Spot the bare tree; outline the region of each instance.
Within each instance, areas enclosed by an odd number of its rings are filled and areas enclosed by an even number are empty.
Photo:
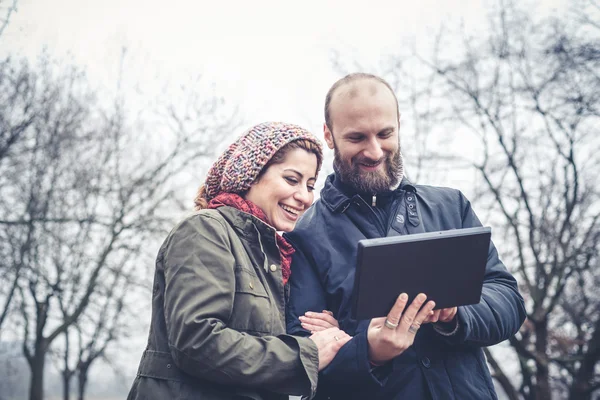
[[[505,231],[501,248],[508,265],[518,279],[526,301],[528,317],[520,332],[509,341],[517,355],[520,377],[513,374],[496,348],[486,352],[495,377],[509,398],[546,399],[567,397],[574,400],[591,399],[600,386],[600,295],[597,290],[600,279],[599,257],[600,247],[600,194],[597,177],[600,173],[600,113],[600,37],[598,4],[592,1],[583,1],[570,13],[560,18],[534,19],[535,11],[526,12],[511,1],[500,1],[491,13],[486,34],[470,35],[463,30],[454,35],[448,32],[439,37],[433,58],[420,57],[421,68],[428,68],[430,75],[421,83],[422,91],[437,98],[438,112],[445,116],[435,123],[464,143],[478,147],[480,156],[470,160],[479,177],[477,207],[491,210],[490,218],[495,226],[503,226]]]
[[[27,115],[32,110],[33,120],[19,136],[23,152],[10,150],[0,200],[0,225],[7,241],[1,250],[9,256],[2,270],[13,279],[15,290],[4,295],[4,304],[9,302],[8,294],[18,306],[18,314],[12,317],[20,325],[23,351],[31,370],[30,400],[43,399],[43,380],[46,358],[57,338],[68,334],[71,328],[77,327],[87,339],[108,334],[101,342],[108,345],[113,339],[119,323],[118,316],[125,318],[122,277],[146,276],[146,267],[133,261],[147,243],[155,240],[155,235],[163,233],[172,220],[172,208],[176,203],[177,176],[214,151],[215,146],[231,131],[232,117],[223,111],[222,100],[211,94],[192,93],[183,102],[167,107],[161,123],[154,121],[154,135],[138,130],[140,123],[129,118],[122,98],[117,99],[114,107],[104,108],[95,89],[91,88],[83,72],[73,67],[67,68],[44,57],[36,68],[26,74],[30,86],[34,88],[31,95],[19,97],[20,102],[0,105],[1,122],[16,114]],[[105,351],[100,347],[89,348],[88,355],[82,355],[78,373],[84,388],[89,365]],[[5,130],[11,133],[16,125],[13,120]],[[117,295],[110,291],[121,288]],[[107,289],[108,281],[115,284]]]
[[[126,259],[123,264],[113,267],[109,282],[99,282],[97,300],[89,305],[87,310],[78,321],[63,334],[65,341],[64,347],[54,348],[53,353],[60,358],[60,367],[63,383],[63,400],[69,400],[72,378],[77,377],[77,396],[79,400],[85,399],[90,369],[95,362],[101,359],[107,360],[107,349],[112,345],[116,345],[124,338],[128,337],[129,333],[135,329],[134,324],[138,322],[135,317],[135,312],[130,303],[133,288],[139,287],[147,291],[149,287],[139,284],[141,273],[127,263],[139,262],[139,255],[143,252],[139,247],[128,251],[130,258]],[[64,319],[68,314],[63,298],[59,295],[60,306]]]
[[[8,25],[12,14],[17,11],[17,6],[18,0],[0,0],[0,38]]]
[[[14,168],[13,160],[28,151],[29,144],[25,137],[27,130],[31,128],[36,115],[33,107],[19,107],[20,104],[29,104],[33,102],[34,93],[28,64],[16,62],[8,59],[0,63],[0,102],[3,106],[3,112],[0,112],[0,187],[3,195],[8,185],[7,177]],[[0,276],[5,284],[0,290],[1,297],[0,306],[0,335],[3,331],[2,328],[11,307],[17,288],[17,284],[23,264],[23,258],[30,242],[26,239],[19,244],[13,243],[8,246],[0,246]],[[11,236],[3,234],[4,230],[1,231],[0,237],[5,244],[14,240]],[[0,219],[7,215],[1,208]],[[8,260],[13,260],[9,264]]]

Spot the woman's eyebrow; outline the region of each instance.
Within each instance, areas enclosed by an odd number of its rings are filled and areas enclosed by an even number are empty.
[[[290,171],[296,174],[300,177],[302,178],[305,176],[300,172],[292,168],[287,168],[283,170],[285,171],[284,172],[288,171],[288,172]],[[307,178],[310,180],[311,179],[316,179],[316,177]]]

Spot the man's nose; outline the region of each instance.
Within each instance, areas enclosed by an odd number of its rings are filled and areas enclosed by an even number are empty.
[[[383,157],[384,153],[379,142],[376,137],[370,139],[366,144],[365,150],[363,151],[363,155],[374,161],[380,160]]]

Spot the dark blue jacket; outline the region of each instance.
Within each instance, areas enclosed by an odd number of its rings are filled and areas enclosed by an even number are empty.
[[[482,348],[504,341],[516,333],[525,319],[524,302],[518,291],[516,281],[499,259],[494,244],[490,245],[481,301],[476,305],[459,307],[457,315],[459,328],[452,336],[444,336],[430,324],[426,324],[418,331],[413,346],[384,366],[372,369],[368,361],[366,330],[370,321],[354,321],[351,316],[357,242],[362,239],[481,226],[469,202],[460,191],[447,188],[413,185],[404,180],[397,190],[378,197],[377,202],[387,204],[388,214],[377,212],[362,196],[350,194],[333,174],[328,177],[320,199],[307,211],[292,233],[286,235],[297,250],[293,257],[290,296],[288,304],[287,327],[289,334],[308,335],[301,327],[298,317],[309,311],[331,310],[340,323],[340,327],[355,337],[339,351],[333,362],[319,375],[318,398],[345,399],[439,399],[476,400],[497,398]],[[390,215],[386,222],[381,215]]]

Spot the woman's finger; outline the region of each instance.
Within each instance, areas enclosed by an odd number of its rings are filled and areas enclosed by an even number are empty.
[[[311,324],[302,322],[301,324],[302,328],[311,332],[315,332],[322,331],[329,328],[327,328],[322,326],[316,325]]]
[[[322,320],[328,323],[333,326],[338,326],[337,320],[333,317],[333,315],[328,312],[322,312],[320,313],[308,311],[309,312],[306,312],[304,316],[308,318],[312,318]]]
[[[300,316],[299,319],[302,323],[306,323],[323,327],[323,328],[338,327],[339,327],[337,322],[338,321],[333,318],[329,316],[326,316],[329,318],[320,318],[314,317]]]

